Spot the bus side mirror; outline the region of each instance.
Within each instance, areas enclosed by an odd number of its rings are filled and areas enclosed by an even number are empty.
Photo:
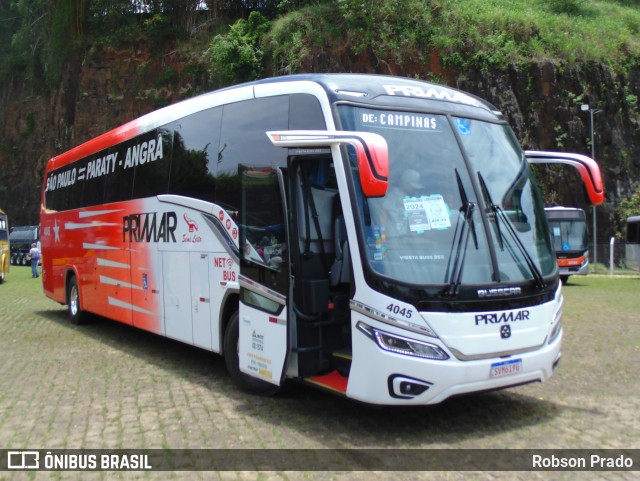
[[[570,165],[576,168],[581,176],[586,189],[587,194],[592,205],[600,205],[604,200],[604,189],[600,169],[597,163],[591,158],[581,154],[537,151],[525,151],[526,158],[530,164],[555,163],[560,163]]]
[[[346,144],[353,146],[355,150],[360,180],[363,192],[366,197],[381,197],[385,195],[388,187],[388,147],[385,139],[377,134],[365,132],[341,131],[283,131],[279,132],[266,132],[267,136],[275,146],[282,147],[308,148],[313,147],[328,147]]]

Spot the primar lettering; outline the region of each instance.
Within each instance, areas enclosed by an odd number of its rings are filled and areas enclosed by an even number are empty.
[[[427,98],[455,102],[475,106],[481,106],[480,102],[471,96],[459,91],[442,89],[435,86],[426,88],[426,90],[418,86],[396,85],[384,85],[387,94],[391,96],[400,95],[411,97]]]
[[[123,242],[176,242],[175,232],[177,225],[177,216],[175,212],[166,212],[161,215],[158,221],[158,212],[134,214],[123,217]]]
[[[529,320],[530,311],[526,310],[522,310],[515,312],[491,313],[479,314],[475,315],[475,326],[482,324],[480,323],[489,324],[496,324],[512,322]]]

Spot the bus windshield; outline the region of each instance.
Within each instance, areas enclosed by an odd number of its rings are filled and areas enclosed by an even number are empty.
[[[547,211],[547,217],[553,243],[554,250],[557,252],[572,251],[585,251],[588,247],[588,240],[586,219],[583,210],[572,210],[567,212],[559,211]]]
[[[531,181],[527,163],[509,127],[503,124],[436,114],[396,111],[342,105],[338,108],[344,130],[370,131],[382,135],[389,145],[389,186],[387,194],[380,198],[359,198],[361,244],[366,246],[366,260],[376,274],[404,284],[419,286],[444,284],[450,286],[449,294],[454,294],[459,286],[495,283],[521,283],[532,279],[543,285],[543,278],[555,273],[556,263],[546,231],[544,208],[539,193]]]

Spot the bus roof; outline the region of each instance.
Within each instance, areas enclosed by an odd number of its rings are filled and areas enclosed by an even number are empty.
[[[277,94],[315,92],[323,91],[331,103],[340,101],[364,103],[374,106],[392,105],[401,108],[425,108],[439,112],[503,122],[502,114],[489,103],[475,96],[453,88],[424,81],[392,76],[365,74],[300,74],[264,79],[229,87],[200,95],[151,112],[77,146],[49,160],[48,171],[53,170],[81,158],[94,154],[107,148],[186,116],[213,107],[258,97]],[[286,83],[290,84],[290,93],[282,85]]]

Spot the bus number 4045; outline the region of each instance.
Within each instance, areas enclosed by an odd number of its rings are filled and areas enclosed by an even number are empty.
[[[393,314],[402,316],[408,319],[412,317],[413,311],[392,303],[388,305],[386,309]]]

